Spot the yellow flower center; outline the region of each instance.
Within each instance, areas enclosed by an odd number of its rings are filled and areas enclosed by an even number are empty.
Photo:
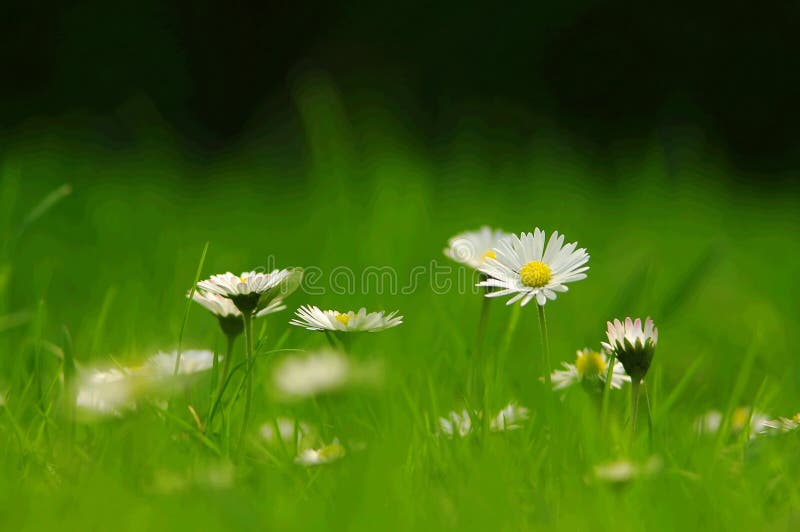
[[[534,288],[539,288],[545,286],[551,279],[551,269],[546,263],[539,261],[530,261],[521,268],[519,273],[521,282],[525,285]]]
[[[734,431],[741,431],[744,427],[750,414],[749,408],[745,407],[738,407],[733,411],[731,418],[731,429]]]
[[[239,279],[242,284],[243,282],[243,284],[247,282],[247,277],[245,276],[240,276]]]
[[[600,353],[595,351],[583,351],[578,355],[575,366],[579,374],[582,378],[589,378],[598,376],[604,374],[607,369],[607,364]]]
[[[490,249],[483,253],[482,258],[482,262],[488,262],[488,259],[496,259],[496,253],[495,251]]]
[[[350,315],[348,314],[344,314],[340,313],[336,315],[335,314],[335,319],[341,323],[346,326],[348,325],[350,319]]]

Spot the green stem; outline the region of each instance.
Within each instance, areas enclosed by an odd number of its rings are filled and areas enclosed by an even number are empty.
[[[601,412],[601,426],[605,428],[608,414],[609,399],[614,367],[616,360],[615,355],[612,351],[609,355],[607,363],[608,364],[605,382],[603,388]]]
[[[253,349],[253,335],[252,322],[253,318],[252,314],[243,314],[244,332],[245,337],[246,369],[245,381],[246,385],[245,407],[239,440],[237,448],[241,450],[248,425],[253,395],[253,364],[254,360]]]
[[[482,302],[479,321],[477,329],[475,352],[477,356],[481,355],[488,322],[491,299],[484,296]]]
[[[631,441],[633,442],[636,432],[637,421],[638,415],[638,407],[640,392],[642,381],[635,379],[632,380],[631,395],[632,402],[631,409],[632,407],[631,416]]]
[[[548,392],[552,391],[551,374],[550,351],[547,326],[544,307],[541,305],[537,305],[541,338],[545,374],[544,375],[544,379],[546,386]]]
[[[233,347],[237,336],[231,335],[226,335],[227,343],[225,357],[223,361],[223,365],[218,384],[218,394],[229,373],[231,361],[233,353]]]

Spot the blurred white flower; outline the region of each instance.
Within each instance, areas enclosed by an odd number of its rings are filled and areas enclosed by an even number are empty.
[[[310,437],[312,433],[311,427],[305,422],[283,417],[279,417],[263,424],[260,430],[262,437],[268,442],[274,444],[279,441],[276,435],[276,425],[278,436],[284,443],[303,448],[305,443]]]
[[[613,353],[622,364],[627,374],[633,379],[640,381],[644,378],[651,364],[658,338],[658,331],[653,322],[649,317],[645,319],[644,328],[641,319],[632,320],[629,316],[624,322],[616,319],[612,322],[607,322],[607,334],[608,342],[602,342],[603,348],[609,353]]]
[[[764,435],[776,435],[790,433],[800,428],[800,412],[791,418],[781,417],[771,420],[766,420],[761,423],[761,427],[758,433]]]
[[[206,350],[189,350],[181,352],[180,361],[178,372],[179,375],[188,375],[209,370],[213,367],[214,361],[214,352]],[[178,353],[176,351],[169,353],[160,352],[148,358],[143,369],[145,375],[157,378],[168,378],[173,376],[173,374]]]
[[[107,369],[91,368],[79,372],[77,382],[76,405],[83,413],[103,417],[122,417],[124,412],[135,409],[135,398],[136,386],[131,370],[114,368]]]
[[[315,353],[286,357],[277,363],[272,374],[273,386],[278,395],[286,399],[298,399],[337,391],[352,385],[375,385],[382,379],[382,367],[378,362],[368,363],[356,363],[342,353],[331,349],[323,349]]]
[[[748,433],[750,439],[754,438],[760,433],[764,432],[770,422],[767,415],[757,410],[751,412],[751,407],[747,406],[742,406],[734,409],[731,415],[730,428],[731,434],[739,434],[744,430],[748,422],[748,417],[750,422]],[[695,420],[695,431],[701,434],[714,434],[720,429],[723,418],[723,414],[716,410],[710,410]]]
[[[332,443],[321,447],[317,449],[306,449],[299,453],[295,460],[296,463],[306,466],[313,466],[327,464],[338,460],[344,457],[346,453],[345,449],[340,443],[338,439],[334,439]]]
[[[438,420],[440,434],[442,434],[450,438],[457,436],[463,438],[470,434],[472,430],[472,420],[468,411],[465,409],[460,412],[451,411],[446,417],[440,417]]]
[[[529,410],[525,407],[519,405],[512,401],[502,409],[498,413],[490,422],[490,430],[496,431],[516,430],[522,428],[522,422],[529,420]]]
[[[545,247],[546,236],[544,232],[537,228],[534,233],[524,233],[500,240],[494,250],[496,257],[489,257],[480,267],[480,272],[488,277],[477,285],[497,289],[486,293],[486,297],[498,297],[513,295],[506,303],[510,305],[518,301],[524,306],[535,298],[538,304],[543,306],[547,301],[556,299],[556,292],[565,292],[569,289],[565,284],[586,278],[586,272],[589,268],[586,264],[590,257],[584,248],[577,249],[577,243],[564,244],[564,236],[554,231]]]
[[[324,330],[346,332],[376,332],[402,324],[403,316],[397,316],[397,310],[386,315],[384,311],[368,313],[364,307],[357,312],[351,311],[345,313],[334,310],[322,310],[318,307],[309,305],[299,307],[296,312],[297,318],[290,321],[292,325],[303,327],[309,330],[319,331]]]
[[[476,270],[485,264],[487,259],[497,257],[494,250],[502,239],[508,238],[512,235],[501,230],[494,230],[487,226],[483,226],[477,231],[469,231],[460,233],[449,239],[447,248],[443,251],[446,256],[455,261],[466,265]]]
[[[562,362],[563,370],[555,370],[551,375],[551,380],[554,390],[563,389],[575,384],[587,381],[601,383],[605,383],[608,366],[608,359],[605,353],[595,351],[587,348],[577,351],[575,364]],[[630,378],[619,361],[615,361],[610,387],[618,390],[624,382],[630,382]]]
[[[650,476],[658,472],[662,466],[662,462],[660,458],[656,456],[651,456],[648,460],[643,463],[638,463],[624,459],[605,463],[595,466],[593,471],[595,479],[612,484],[622,484],[643,477]]]

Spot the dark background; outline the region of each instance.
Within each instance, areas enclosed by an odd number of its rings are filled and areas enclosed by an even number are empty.
[[[423,136],[451,127],[464,111],[485,118],[489,123],[526,133],[537,117],[545,117],[583,142],[599,145],[649,136],[687,125],[697,128],[741,170],[785,172],[800,160],[797,130],[800,64],[800,2],[736,3],[561,2],[469,5],[463,2],[402,2],[392,6],[357,0],[338,5],[328,2],[235,3],[202,1],[66,2],[52,5],[14,0],[0,7],[0,57],[4,81],[0,85],[0,125],[7,133],[33,119],[52,119],[76,112],[91,116],[111,116],[130,97],[144,94],[185,140],[211,153],[238,141],[258,109],[291,106],[291,80],[298,70],[309,66],[327,71],[345,92],[366,88],[386,94],[388,100],[400,106]]]

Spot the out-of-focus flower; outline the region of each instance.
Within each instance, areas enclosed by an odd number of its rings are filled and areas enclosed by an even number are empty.
[[[748,437],[752,439],[765,430],[768,426],[769,420],[767,415],[757,410],[753,411],[751,407],[747,406],[742,406],[734,409],[731,415],[730,426],[731,434],[740,434],[745,428],[749,422]],[[723,418],[723,414],[716,410],[710,410],[695,420],[695,431],[701,434],[714,434],[720,429]]]
[[[464,438],[472,432],[472,420],[468,411],[465,409],[459,412],[454,411],[450,412],[444,417],[438,418],[439,432],[449,438],[458,437]]]
[[[586,278],[586,271],[590,268],[586,265],[590,257],[584,248],[577,249],[577,243],[564,244],[564,236],[554,231],[545,247],[546,234],[537,227],[534,233],[523,233],[519,236],[513,235],[499,241],[494,249],[495,257],[489,257],[480,267],[480,272],[488,277],[477,285],[495,290],[486,292],[486,297],[498,297],[513,295],[506,303],[510,305],[518,301],[523,307],[535,298],[541,307],[549,300],[555,300],[557,292],[564,292],[568,290],[567,284]]]
[[[322,310],[315,306],[302,306],[295,311],[297,318],[290,321],[292,325],[303,327],[309,330],[318,331],[353,332],[377,332],[402,324],[403,316],[397,316],[397,310],[388,314],[382,311],[369,313],[363,307],[357,312],[352,311],[346,312],[341,312],[334,310]]]
[[[287,357],[277,363],[272,374],[273,387],[279,396],[286,399],[298,399],[341,390],[352,385],[376,385],[382,379],[382,366],[378,363],[356,363],[342,353],[328,348],[311,354]]]
[[[782,417],[775,419],[762,421],[759,434],[768,435],[774,435],[785,434],[793,432],[800,428],[800,413],[799,413],[790,418]]]
[[[338,439],[334,439],[332,443],[328,444],[316,449],[306,449],[299,453],[295,460],[296,463],[306,466],[313,466],[327,464],[338,460],[344,457],[346,453],[345,449],[340,443]]]
[[[214,353],[207,350],[189,350],[180,352],[180,361],[178,371],[178,375],[189,375],[209,370],[213,367],[214,361]],[[169,353],[160,352],[150,357],[146,362],[143,371],[145,375],[156,378],[168,378],[173,376],[176,360],[178,355],[177,351]]]
[[[500,241],[513,235],[500,230],[494,230],[487,226],[483,226],[478,231],[469,231],[460,233],[449,239],[448,246],[444,251],[445,255],[455,261],[477,270],[490,258],[497,258],[494,250],[498,245]]]
[[[77,383],[76,405],[81,413],[97,417],[122,417],[125,412],[135,409],[135,396],[137,387],[131,370],[126,369],[112,368],[106,369],[93,368],[79,371]]]
[[[563,370],[556,370],[550,375],[554,390],[563,389],[578,383],[598,384],[598,389],[602,390],[602,386],[606,379],[608,366],[608,359],[605,353],[596,351],[587,348],[577,352],[576,360],[574,364],[562,362]],[[630,377],[626,374],[621,362],[615,361],[610,387],[619,390],[624,382],[630,382]]]
[[[497,432],[502,431],[521,429],[523,422],[529,420],[529,411],[526,407],[521,406],[514,402],[511,402],[500,410],[496,416],[490,421],[490,430]]]
[[[638,463],[624,459],[605,463],[595,466],[593,471],[595,479],[604,482],[617,485],[621,485],[636,479],[653,475],[659,471],[662,466],[662,462],[660,458],[656,456],[651,456],[648,460],[643,463]]]

